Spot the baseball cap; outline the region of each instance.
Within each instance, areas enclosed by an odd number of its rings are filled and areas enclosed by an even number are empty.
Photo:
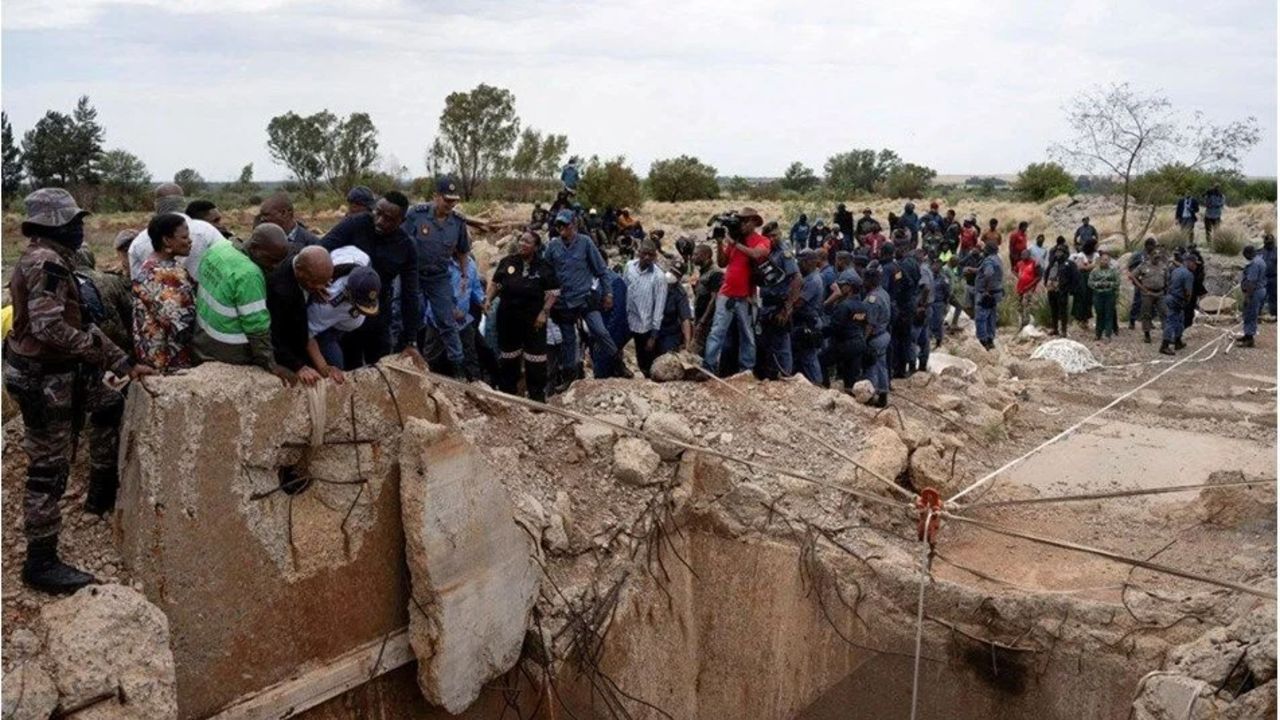
[[[561,209],[556,215],[554,221],[555,224],[563,224],[565,225],[573,223],[575,218],[573,211],[566,209]]]
[[[24,202],[27,217],[23,223],[47,227],[60,227],[90,213],[78,207],[75,199],[67,190],[60,188],[41,188],[27,195]]]
[[[838,274],[837,279],[837,284],[842,285],[861,286],[861,280],[857,273],[851,270],[846,269]]]
[[[460,197],[456,185],[452,179],[448,177],[441,177],[436,184],[436,192],[448,200],[458,200]]]
[[[380,278],[375,270],[367,266],[359,266],[352,269],[347,278],[346,289],[353,305],[357,310],[366,315],[376,315],[379,311],[379,297],[381,289]]]
[[[349,204],[357,204],[372,209],[376,204],[377,199],[372,190],[366,186],[355,186],[347,193],[346,200]]]

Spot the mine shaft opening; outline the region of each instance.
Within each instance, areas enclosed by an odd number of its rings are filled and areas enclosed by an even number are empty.
[[[277,470],[277,474],[280,490],[287,495],[299,495],[310,487],[313,480],[299,464],[281,466]]]

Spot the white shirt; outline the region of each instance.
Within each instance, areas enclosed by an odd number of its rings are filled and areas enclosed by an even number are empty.
[[[199,263],[206,250],[216,242],[225,238],[218,229],[206,221],[193,219],[182,213],[176,213],[186,220],[191,241],[191,253],[184,259],[183,263],[194,282],[199,283],[198,270]],[[128,253],[131,277],[138,277],[143,263],[155,251],[145,228],[134,239],[129,246]]]
[[[343,297],[348,278],[346,274],[332,280],[327,289],[328,302],[310,302],[307,307],[308,327],[311,338],[329,329],[336,329],[343,332],[349,332],[360,327],[364,321],[365,316],[357,311],[353,316],[351,303]],[[344,246],[329,252],[333,265],[353,264],[368,267],[370,260],[366,253],[353,246]]]
[[[631,332],[640,334],[660,330],[667,292],[667,284],[664,272],[654,264],[646,271],[641,269],[639,259],[633,259],[628,262],[624,269],[623,278],[627,286],[627,312],[628,326]]]

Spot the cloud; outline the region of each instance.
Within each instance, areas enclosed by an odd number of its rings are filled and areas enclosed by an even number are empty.
[[[1095,0],[1045,8],[1015,0],[873,3],[708,0],[696,3],[553,0],[536,3],[488,0],[448,6],[414,0],[379,0],[352,5],[331,1],[66,0],[56,15],[31,0],[10,0],[4,10],[4,108],[21,132],[49,108],[69,109],[79,94],[90,94],[108,130],[108,144],[137,152],[158,177],[190,165],[213,179],[229,179],[252,160],[260,178],[285,176],[265,152],[265,124],[282,111],[369,112],[380,131],[381,148],[419,173],[446,94],[485,82],[513,90],[523,123],[569,136],[572,153],[628,156],[642,173],[654,159],[690,152],[715,165],[723,174],[776,175],[797,158],[818,170],[827,156],[854,147],[887,147],[944,173],[1008,173],[1044,157],[1047,145],[1066,136],[1061,108],[1073,94],[1093,84],[1118,80],[1166,93],[1178,108],[1202,110],[1219,122],[1255,114],[1263,124],[1264,141],[1245,161],[1249,173],[1275,175],[1275,57],[1258,62],[1257,47],[1274,48],[1275,5],[1230,0],[1193,17],[1160,0],[1113,3]]]

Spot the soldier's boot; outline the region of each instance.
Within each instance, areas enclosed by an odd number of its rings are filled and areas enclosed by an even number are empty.
[[[1255,347],[1254,336],[1250,335],[1244,335],[1237,338],[1236,341],[1237,345],[1241,347]]]
[[[1144,330],[1144,342],[1149,344],[1152,342],[1151,335],[1150,331]]]
[[[104,515],[114,509],[119,485],[118,474],[114,467],[104,469],[94,468],[90,472],[89,483],[84,506],[84,510],[89,513],[100,516]]]
[[[1185,349],[1186,345],[1183,341],[1181,336],[1178,336],[1175,340],[1173,344],[1174,350],[1180,350]]]
[[[28,540],[27,556],[23,566],[21,577],[24,584],[37,590],[52,594],[70,594],[87,585],[98,582],[95,577],[64,563],[59,559],[57,548],[58,536],[47,537]]]
[[[887,407],[888,401],[887,402],[888,393],[878,393],[876,397],[872,401],[871,405],[875,407],[882,408]]]
[[[1169,341],[1163,341],[1160,348],[1159,353],[1166,355],[1175,355],[1174,351],[1171,347]]]

